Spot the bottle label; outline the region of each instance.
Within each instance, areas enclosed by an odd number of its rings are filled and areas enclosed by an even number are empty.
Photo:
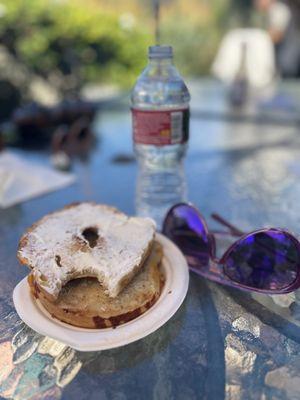
[[[188,141],[189,133],[189,108],[159,111],[153,110],[141,110],[132,108],[133,139],[136,144],[148,144],[160,146],[174,144],[181,144]]]

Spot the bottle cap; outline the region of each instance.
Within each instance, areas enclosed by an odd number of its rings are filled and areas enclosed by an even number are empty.
[[[173,50],[171,46],[168,46],[164,45],[160,46],[156,45],[158,46],[150,46],[148,50],[148,54],[149,58],[158,58],[156,59],[165,58],[172,58],[173,56]]]

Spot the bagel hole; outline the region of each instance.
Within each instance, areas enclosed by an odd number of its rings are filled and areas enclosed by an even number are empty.
[[[55,255],[55,261],[58,267],[62,267],[61,262],[61,257],[59,255]]]
[[[88,242],[90,247],[92,248],[96,246],[99,237],[97,228],[93,227],[88,227],[82,231],[82,235]]]

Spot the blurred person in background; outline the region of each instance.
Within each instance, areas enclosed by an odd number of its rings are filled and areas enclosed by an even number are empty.
[[[274,45],[276,57],[277,68],[282,77],[300,77],[300,29],[295,16],[290,6],[281,1],[275,0],[255,0],[255,8],[266,17],[266,28]]]

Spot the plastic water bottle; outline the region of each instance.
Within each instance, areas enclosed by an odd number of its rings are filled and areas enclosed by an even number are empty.
[[[152,217],[160,228],[165,213],[169,207],[178,202],[185,200],[186,194],[186,188],[183,161],[186,152],[189,133],[189,108],[190,94],[183,80],[173,63],[173,52],[171,46],[151,46],[148,53],[149,63],[138,79],[132,91],[132,115],[134,148],[138,163],[138,172],[136,198],[136,210],[138,215]]]

